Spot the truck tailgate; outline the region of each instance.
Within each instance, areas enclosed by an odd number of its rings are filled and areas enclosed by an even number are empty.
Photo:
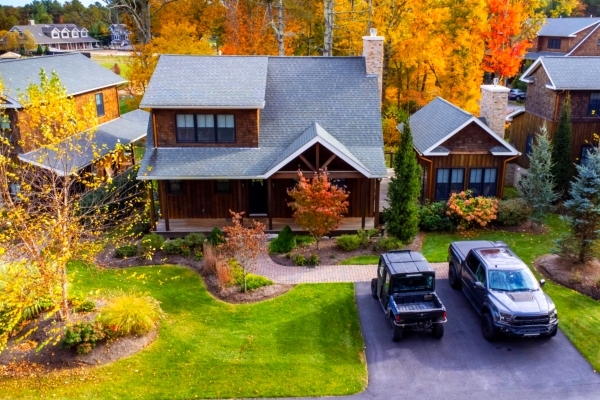
[[[436,304],[432,301],[427,301],[429,302],[423,302],[404,304],[397,304],[397,307],[400,313],[401,312],[419,311],[426,310],[432,310],[437,308]]]

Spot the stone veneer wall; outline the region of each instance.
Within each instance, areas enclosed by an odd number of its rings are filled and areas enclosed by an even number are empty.
[[[506,168],[505,175],[505,186],[511,186],[516,187],[521,178],[528,173],[527,169],[522,167],[515,163],[508,163]]]
[[[481,85],[482,95],[480,102],[480,116],[485,118],[489,127],[500,137],[504,139],[505,127],[505,120],[508,101],[508,93],[510,89],[499,85]]]

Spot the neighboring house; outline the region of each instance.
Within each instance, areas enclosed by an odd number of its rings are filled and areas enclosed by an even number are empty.
[[[129,38],[130,32],[125,24],[111,24],[108,29],[109,29],[111,37],[110,45],[118,45],[129,44]]]
[[[34,21],[30,20],[28,25],[17,25],[12,27],[8,32],[18,32],[21,37],[29,30],[35,41],[35,44],[43,47],[48,46],[50,51],[73,51],[90,50],[98,47],[99,41],[89,36],[87,29],[79,27],[73,24],[40,24],[36,25]]]
[[[544,23],[525,58],[531,60],[535,60],[541,56],[600,56],[600,18],[547,18]]]
[[[349,192],[349,210],[341,230],[352,229],[348,221],[354,219],[354,230],[367,225],[378,226],[380,180],[386,177],[380,108],[383,49],[383,37],[364,37],[364,57],[182,56],[162,54],[139,107],[151,109],[154,131],[148,135],[146,152],[138,173],[138,179],[158,181],[161,215],[156,231],[167,236],[193,231],[206,231],[223,224],[231,216],[229,210],[245,212],[245,217],[258,218],[266,223],[268,232],[277,230],[288,224],[294,228],[287,190],[295,186],[299,168],[310,178],[314,171],[326,168],[335,185],[346,186]]]
[[[505,141],[487,125],[485,118],[479,118],[438,97],[410,117],[410,124],[417,156],[422,168],[422,199],[432,201],[446,201],[452,194],[471,189],[475,196],[497,197],[501,198],[503,194],[504,179],[507,163],[516,158],[520,153]],[[504,118],[503,113],[498,118]],[[402,124],[398,128],[402,130]]]
[[[551,137],[556,130],[566,96],[570,95],[571,107],[572,137],[572,160],[577,163],[584,159],[594,140],[594,133],[600,133],[600,67],[600,57],[540,57],[521,75],[521,80],[527,83],[527,91],[528,95],[525,109],[510,115],[510,141],[523,155],[516,160],[520,166],[528,168],[529,164],[527,156],[531,151],[535,134],[539,132],[541,126],[545,123]]]
[[[8,130],[13,141],[17,143],[22,134],[19,130],[19,120],[22,116],[21,96],[25,94],[30,84],[39,84],[39,74],[42,69],[49,75],[54,70],[58,75],[69,96],[73,96],[79,106],[91,101],[95,103],[98,117],[99,126],[93,137],[91,146],[85,143],[85,151],[78,155],[66,166],[58,162],[50,150],[43,148],[33,148],[26,143],[20,148],[18,156],[21,161],[30,163],[62,175],[68,173],[75,173],[83,169],[101,176],[113,176],[125,170],[135,163],[132,149],[120,150],[114,155],[117,143],[128,147],[146,136],[150,126],[150,113],[139,110],[120,116],[117,86],[126,82],[123,78],[102,67],[82,54],[74,53],[68,54],[0,61],[0,77],[4,83],[5,92],[0,106],[8,117],[8,121],[3,123],[3,128]]]

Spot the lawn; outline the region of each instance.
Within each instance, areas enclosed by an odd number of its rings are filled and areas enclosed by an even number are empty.
[[[92,60],[96,62],[102,66],[108,69],[113,67],[115,63],[119,65],[120,71],[120,76],[126,77],[130,68],[127,64],[128,56],[106,56],[96,55],[92,54]]]
[[[223,398],[344,395],[358,392],[365,388],[367,377],[362,340],[352,284],[299,285],[284,295],[272,300],[248,305],[231,305],[216,300],[209,294],[197,273],[186,268],[170,266],[132,268],[124,270],[97,270],[75,265],[70,274],[74,287],[85,292],[123,290],[147,292],[159,300],[168,317],[161,325],[158,339],[144,351],[111,364],[76,372],[53,373],[41,378],[4,379],[0,384],[4,393],[12,393],[12,397],[89,398]]]
[[[560,327],[563,332],[590,363],[595,370],[600,370],[600,302],[592,299],[575,291],[552,282],[547,282],[544,289],[556,304],[559,313]],[[422,250],[425,257],[431,262],[443,262],[447,260],[447,250],[450,242],[457,240],[479,239],[504,241],[532,268],[534,260],[542,255],[550,253],[554,241],[565,231],[565,226],[557,215],[550,215],[548,221],[548,233],[541,235],[526,234],[496,231],[481,231],[466,237],[459,234],[449,234],[431,233],[426,235]]]
[[[357,256],[345,259],[340,263],[343,265],[374,265],[378,264],[380,255],[359,255],[361,256]]]

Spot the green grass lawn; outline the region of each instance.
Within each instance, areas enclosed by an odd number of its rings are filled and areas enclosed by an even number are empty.
[[[161,324],[158,340],[142,352],[109,365],[92,368],[75,374],[53,373],[41,378],[0,379],[0,387],[13,397],[88,398],[223,398],[344,395],[359,392],[366,387],[367,375],[363,352],[363,346],[352,284],[299,285],[284,295],[272,300],[248,305],[232,305],[216,300],[209,294],[197,273],[186,268],[170,266],[132,268],[124,270],[96,270],[75,266],[70,273],[75,288],[86,292],[119,290],[135,290],[148,293],[159,300],[169,318]]]
[[[92,54],[92,60],[96,62],[102,66],[108,69],[112,68],[116,62],[120,69],[120,75],[124,77],[128,76],[129,68],[127,62],[128,56],[106,56],[96,55]]]
[[[544,289],[556,304],[559,313],[560,327],[563,332],[590,363],[595,370],[600,370],[600,302],[592,299],[575,291],[552,282],[547,282]],[[500,240],[505,242],[532,268],[534,259],[551,252],[553,241],[564,233],[566,227],[557,215],[550,215],[548,221],[548,230],[546,234],[538,235],[496,231],[480,231],[466,237],[460,234],[431,233],[426,235],[422,250],[425,257],[431,262],[442,262],[447,260],[447,250],[450,242],[458,240],[480,239],[489,240]],[[541,276],[534,271],[539,278]]]
[[[341,262],[342,265],[374,265],[378,264],[379,260],[379,255],[361,255],[359,256],[352,257],[346,259]]]

